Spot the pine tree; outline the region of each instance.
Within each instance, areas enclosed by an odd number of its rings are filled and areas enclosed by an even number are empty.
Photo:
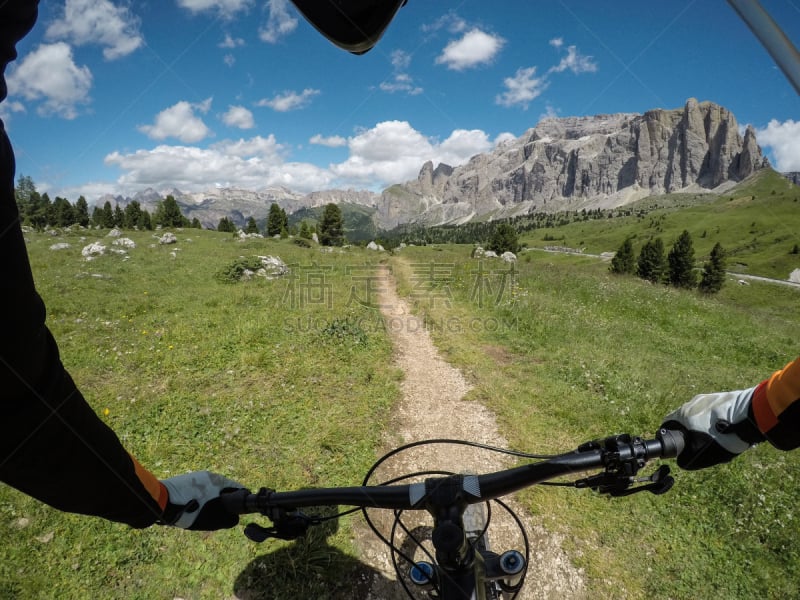
[[[137,228],[140,230],[153,230],[152,219],[150,213],[146,210],[142,210],[140,214],[139,218],[137,222]]]
[[[694,252],[693,245],[690,233],[685,229],[673,246],[668,255],[668,278],[670,283],[676,287],[687,288],[694,288],[697,284],[697,274],[694,270]]]
[[[116,202],[113,214],[114,223],[114,227],[124,227],[124,223],[125,219],[123,210],[121,208]]]
[[[114,215],[113,210],[111,206],[110,201],[106,201],[103,206],[102,211],[102,220],[100,224],[103,228],[107,228],[110,229],[114,227]]]
[[[81,195],[76,202],[74,207],[75,217],[75,222],[83,227],[87,227],[89,223],[88,203],[83,195]]]
[[[299,231],[299,237],[303,239],[311,239],[312,235],[309,227],[306,221],[304,219],[301,223]]]
[[[610,271],[616,274],[633,274],[635,270],[635,263],[632,239],[627,237],[616,253],[611,262]]]
[[[701,280],[699,286],[699,290],[704,293],[711,294],[719,292],[724,285],[726,274],[726,253],[720,243],[716,243],[711,253],[709,261],[705,264]]]
[[[127,229],[132,229],[138,226],[141,215],[141,205],[137,200],[133,200],[125,207],[122,226]]]
[[[663,242],[660,238],[656,238],[645,243],[640,252],[637,262],[637,275],[641,278],[649,281],[653,283],[660,283],[664,278],[665,267],[666,267]]]
[[[245,231],[246,234],[258,234],[259,232],[258,226],[253,216],[248,219],[246,226]]]
[[[186,219],[182,214],[179,206],[173,195],[168,195],[164,200],[158,203],[155,218],[156,224],[166,227],[184,227],[187,223]]]
[[[191,222],[191,228],[198,229],[203,229],[202,224],[198,218],[194,217]]]
[[[223,232],[236,233],[236,227],[232,220],[227,217],[222,217],[219,222],[217,227],[217,231]]]
[[[288,222],[286,214],[279,206],[277,203],[272,203],[269,210],[266,227],[268,236],[272,237],[280,234],[285,225],[285,221]]]
[[[500,223],[495,229],[487,245],[487,249],[491,250],[500,255],[507,251],[514,253],[519,252],[519,245],[517,231],[510,223]]]
[[[326,246],[338,246],[343,244],[344,240],[344,235],[343,231],[344,227],[342,214],[340,209],[336,204],[330,203],[324,207],[323,215],[318,228],[320,243]]]

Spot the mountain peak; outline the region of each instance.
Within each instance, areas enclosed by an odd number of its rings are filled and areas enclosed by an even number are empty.
[[[689,98],[681,108],[650,110],[643,114],[625,113],[544,119],[515,141],[497,148],[491,153],[475,156],[466,165],[434,171],[432,161],[424,164],[417,179],[384,191],[379,208],[385,227],[412,220],[428,224],[459,223],[482,215],[497,218],[522,214],[535,210],[550,212],[619,206],[648,195],[698,188],[713,189],[730,181],[740,181],[768,164],[757,143],[754,130],[749,128],[741,135],[734,115],[721,105]]]

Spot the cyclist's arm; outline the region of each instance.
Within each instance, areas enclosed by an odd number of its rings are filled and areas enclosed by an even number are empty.
[[[14,194],[14,160],[10,144],[0,120],[0,262],[2,269],[0,280],[0,455],[0,480],[61,510],[99,516],[139,527],[149,526],[158,519],[167,500],[165,488],[157,479],[128,455],[117,437],[97,416],[85,401],[61,363],[56,344],[46,326],[44,304],[35,290],[19,221]],[[37,12],[37,0],[0,0],[0,102],[6,97],[5,68],[16,56],[15,45],[33,26]]]
[[[800,444],[800,358],[797,358],[756,387],[752,400],[752,410],[759,429],[775,447],[785,450],[797,448]]]

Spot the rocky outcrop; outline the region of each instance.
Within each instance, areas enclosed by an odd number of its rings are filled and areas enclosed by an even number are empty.
[[[506,142],[491,153],[475,156],[466,164],[455,169],[441,164],[435,170],[430,162],[423,165],[417,180],[385,190],[378,206],[382,224],[389,227],[408,220],[428,224],[458,223],[480,216],[505,217],[534,210],[549,211],[615,207],[648,195],[701,188],[712,189],[731,181],[740,181],[768,164],[757,143],[754,130],[749,126],[741,136],[734,114],[719,105],[690,99],[682,109],[649,111],[644,114],[622,114],[546,119],[515,141]]]

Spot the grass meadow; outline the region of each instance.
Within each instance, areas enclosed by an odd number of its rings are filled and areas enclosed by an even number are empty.
[[[652,435],[668,412],[697,393],[750,387],[797,355],[800,336],[800,291],[769,284],[729,285],[713,298],[608,274],[608,265],[593,258],[525,252],[512,271],[505,263],[471,259],[469,246],[406,248],[393,257],[356,248],[326,253],[284,240],[238,240],[214,231],[177,231],[178,244],[162,247],[150,232],[125,232],[138,245],[126,255],[108,255],[86,262],[79,249],[107,233],[27,234],[33,269],[64,362],[89,401],[140,461],[162,478],[195,469],[214,469],[252,487],[290,488],[358,484],[379,449],[398,397],[401,374],[392,366],[390,337],[375,322],[369,283],[379,261],[389,262],[402,292],[425,318],[439,350],[475,385],[468,397],[496,411],[502,431],[514,447],[533,452],[562,452],[586,440],[619,432]],[[760,446],[731,464],[701,472],[678,472],[676,486],[666,495],[608,499],[584,490],[542,488],[522,493],[523,503],[553,530],[566,534],[569,554],[586,573],[590,598],[797,598],[800,587],[800,518],[797,507],[800,456]],[[60,513],[0,485],[0,598],[350,598],[363,568],[355,558],[350,518],[306,542],[252,544],[236,529],[205,534],[155,527],[140,531],[96,519]],[[240,258],[258,255],[279,256],[294,269],[285,278],[224,284],[217,275]],[[49,250],[58,241],[72,244],[67,250]]]

